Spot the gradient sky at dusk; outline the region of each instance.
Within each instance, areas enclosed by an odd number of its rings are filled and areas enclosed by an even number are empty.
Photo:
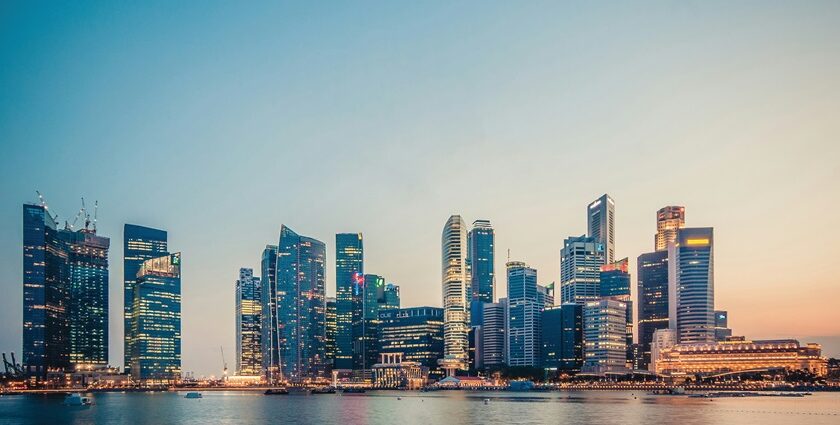
[[[669,204],[686,205],[688,225],[715,227],[716,306],[728,310],[734,333],[751,337],[796,337],[824,343],[828,355],[840,356],[840,274],[837,270],[840,198],[840,2],[626,2],[564,5],[557,2],[355,2],[268,4],[253,2],[86,2],[79,4],[2,1],[0,9],[0,245],[0,351],[21,351],[22,202],[34,201],[37,188],[63,220],[76,214],[81,198],[99,201],[99,231],[111,239],[111,363],[122,364],[122,225],[127,222],[168,229],[171,250],[183,252],[183,369],[205,375],[221,371],[220,344],[234,364],[234,284],[239,267],[255,267],[264,244],[277,243],[280,224],[328,243],[328,294],[334,294],[334,233],[364,232],[366,270],[401,286],[403,305],[440,305],[440,232],[450,213],[493,222],[497,237],[497,295],[505,295],[505,253],[538,269],[541,284],[559,280],[559,253],[564,237],[585,233],[585,206],[606,191],[617,201],[617,258],[630,257],[635,283],[635,257],[653,249],[656,209]]]

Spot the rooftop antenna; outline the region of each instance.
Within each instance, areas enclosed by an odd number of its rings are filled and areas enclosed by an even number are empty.
[[[36,193],[39,199],[40,206],[44,208],[47,213],[47,214],[53,221],[58,222],[58,215],[53,215],[49,212],[49,208],[47,203],[44,197],[39,190],[36,190]]]
[[[93,231],[94,235],[96,233],[96,229],[98,209],[98,200],[95,201],[94,212],[93,227]]]

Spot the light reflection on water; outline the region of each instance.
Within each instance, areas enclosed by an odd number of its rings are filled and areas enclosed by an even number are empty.
[[[359,395],[309,395],[265,396],[257,392],[205,392],[203,399],[183,399],[184,393],[98,393],[93,395],[96,405],[89,408],[70,408],[62,405],[63,396],[0,396],[0,424],[161,424],[232,424],[236,423],[263,424],[461,424],[482,423],[643,424],[647,425],[728,423],[770,425],[799,423],[840,425],[840,393],[819,393],[803,398],[773,397],[702,399],[679,396],[655,396],[629,391],[524,393],[443,391],[431,393],[409,392],[370,392]]]

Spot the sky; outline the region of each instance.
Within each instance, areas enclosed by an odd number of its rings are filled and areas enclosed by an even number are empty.
[[[99,200],[98,234],[110,237],[110,360],[122,364],[122,229],[125,222],[168,230],[170,250],[183,253],[183,370],[200,375],[220,374],[222,345],[229,365],[234,363],[234,285],[240,266],[257,268],[263,246],[277,243],[281,223],[328,244],[327,294],[334,294],[335,232],[363,232],[366,270],[400,286],[403,306],[441,305],[440,231],[450,214],[461,214],[467,222],[489,218],[496,230],[497,296],[505,296],[504,262],[508,255],[536,267],[541,284],[559,280],[559,254],[564,238],[585,233],[587,203],[608,192],[616,202],[616,256],[630,258],[634,284],[636,256],[653,250],[656,210],[666,205],[685,205],[688,226],[715,227],[715,307],[728,310],[735,334],[755,338],[793,337],[823,343],[827,355],[840,356],[840,276],[835,269],[840,228],[832,223],[840,209],[840,27],[840,2],[706,1],[667,2],[294,2],[52,2],[0,1],[0,269],[0,351],[20,353],[22,309],[22,203],[35,201],[38,189],[61,221],[74,216],[82,201]]]

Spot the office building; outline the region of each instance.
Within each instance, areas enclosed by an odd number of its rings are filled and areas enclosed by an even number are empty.
[[[353,369],[353,349],[355,337],[353,324],[361,321],[362,309],[362,299],[356,295],[357,282],[364,276],[363,257],[363,239],[361,233],[341,233],[336,235],[336,351],[334,365],[335,369],[348,370]]]
[[[575,303],[568,303],[545,309],[542,314],[542,324],[541,367],[545,369],[547,376],[555,377],[562,374],[574,374],[580,372],[583,365],[583,305]]]
[[[375,274],[365,274],[355,287],[354,295],[362,300],[362,314],[353,326],[354,339],[353,350],[353,370],[367,372],[379,360],[377,340],[380,306],[384,304],[384,298],[385,282],[383,277]]]
[[[669,328],[662,328],[660,329],[656,329],[653,333],[650,345],[650,359],[647,370],[655,373],[657,369],[657,363],[665,350],[677,344],[677,339],[676,330]]]
[[[381,309],[400,309],[400,287],[392,283],[385,284],[384,293],[384,301],[380,308]]]
[[[134,287],[140,267],[146,260],[164,256],[168,254],[168,236],[166,231],[133,224],[124,224],[124,231],[123,261],[124,285],[123,289],[124,301],[124,371],[131,371],[131,350],[133,314],[133,303]]]
[[[326,248],[324,243],[315,239],[300,235],[284,225],[281,228],[277,254],[276,284],[277,288],[278,318],[280,325],[280,363],[284,378],[294,382],[326,376],[327,370],[325,337],[326,333],[325,274]]]
[[[108,256],[110,245],[110,239],[96,234],[96,227],[89,228],[87,219],[85,228],[75,231],[68,229],[60,230],[59,234],[65,239],[68,250],[69,280],[69,299],[67,313],[69,328],[69,362],[74,369],[104,368],[108,365],[109,347],[109,285]]]
[[[481,340],[479,357],[481,361],[477,366],[480,368],[492,368],[499,367],[506,364],[507,329],[507,299],[504,298],[495,303],[483,303],[483,322],[480,335]]]
[[[640,255],[637,260],[637,304],[638,342],[640,346],[641,355],[638,366],[642,369],[647,369],[651,359],[651,345],[655,331],[669,328],[669,296],[668,273],[668,251],[657,251]]]
[[[627,257],[619,261],[601,266],[599,290],[601,299],[610,299],[622,302],[626,305],[626,326],[627,366],[632,369],[634,357],[632,352],[633,336],[633,303],[631,297],[631,277],[629,273],[629,263]]]
[[[236,344],[236,375],[243,376],[260,376],[262,368],[262,353],[261,338],[262,312],[261,281],[259,277],[253,276],[253,269],[242,267],[239,271],[239,278],[235,283]]]
[[[605,253],[603,244],[593,237],[580,236],[566,238],[561,253],[561,303],[567,303],[571,302],[582,303],[599,299],[600,293],[599,288],[600,268],[604,263]]]
[[[584,326],[584,361],[583,372],[601,374],[611,372],[622,372],[626,371],[627,348],[626,343],[626,303],[609,299],[603,299],[598,301],[591,301],[586,303],[583,308]]]
[[[615,261],[615,205],[613,200],[606,193],[598,199],[589,204],[587,210],[587,226],[588,230],[587,235],[592,238],[603,247],[604,257],[604,263],[611,263]]]
[[[336,350],[336,332],[337,328],[336,315],[336,299],[333,297],[326,297],[326,314],[325,337],[325,356],[328,366],[331,371],[334,367],[334,365]]]
[[[280,339],[278,313],[276,275],[277,257],[278,247],[274,245],[266,245],[262,252],[261,259],[261,328],[262,373],[270,385],[276,382],[280,377],[280,360],[279,355]]]
[[[415,362],[429,369],[438,369],[438,360],[444,357],[444,309],[435,307],[413,307],[406,308],[382,310],[379,314],[380,325],[379,332],[379,354],[401,354],[404,360]]]
[[[476,220],[468,234],[467,241],[467,261],[470,272],[471,292],[471,303],[475,303],[475,307],[471,307],[471,320],[473,326],[480,325],[482,303],[492,303],[494,299],[495,286],[494,263],[495,248],[494,243],[494,230],[488,220]]]
[[[444,359],[441,360],[442,366],[450,374],[459,369],[466,370],[468,366],[468,354],[469,346],[468,335],[470,327],[469,311],[470,291],[470,275],[466,257],[466,242],[467,237],[466,226],[462,218],[458,215],[453,215],[447,220],[442,233],[442,286],[444,317]]]
[[[717,310],[714,312],[715,318],[715,341],[723,341],[732,336],[732,330],[728,326],[728,312],[723,310]]]
[[[669,326],[677,331],[677,338],[680,343],[705,342],[713,342],[715,338],[714,293],[713,228],[682,228],[678,232],[676,241],[669,245]]]
[[[667,251],[668,244],[676,241],[677,234],[678,230],[685,227],[685,207],[681,206],[667,206],[657,210],[657,232],[655,236],[655,251]]]
[[[507,262],[508,317],[507,330],[508,342],[507,362],[509,366],[538,366],[540,361],[540,339],[541,313],[545,306],[543,301],[540,297],[537,282],[537,270],[528,267],[524,262]]]
[[[180,379],[181,369],[181,253],[175,253],[145,260],[138,271],[134,287],[132,315],[131,376],[134,380],[146,384],[169,384]]]

